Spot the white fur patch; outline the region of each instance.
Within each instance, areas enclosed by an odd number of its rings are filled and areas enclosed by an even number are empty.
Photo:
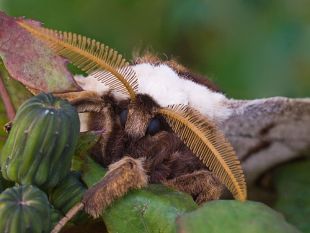
[[[231,109],[227,105],[227,99],[223,94],[212,91],[204,86],[178,76],[178,74],[172,69],[166,65],[154,66],[148,63],[136,65],[132,67],[136,73],[138,80],[139,87],[138,88],[138,93],[150,95],[160,106],[165,107],[169,105],[180,104],[188,105],[197,110],[204,115],[217,122],[221,122],[229,117],[231,113]],[[108,91],[108,87],[107,87],[92,76],[85,78],[77,77],[78,84],[85,90],[95,91],[99,94],[103,94]],[[112,93],[120,99],[126,98],[116,93]]]
[[[177,73],[167,65],[154,66],[150,64],[140,64],[133,67],[138,77],[139,89],[139,93],[147,94],[154,98],[160,106],[165,107],[174,104],[181,104],[188,105],[197,110],[204,115],[216,121],[222,121],[230,115],[231,111],[226,105],[227,99],[223,94],[215,92],[204,86],[183,78],[179,77]]]
[[[83,90],[96,92],[98,95],[103,96],[103,95],[108,93],[110,88],[91,75],[85,77],[81,75],[77,75],[73,77],[77,83]],[[121,93],[117,92],[113,91],[115,92],[112,92],[113,96],[117,99],[120,100],[128,98],[127,96]]]

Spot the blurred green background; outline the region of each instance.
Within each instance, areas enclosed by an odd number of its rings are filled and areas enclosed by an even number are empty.
[[[131,0],[55,0],[51,1],[43,0],[0,0],[0,9],[13,16],[24,16],[42,21],[46,26],[61,30],[72,31],[97,39],[115,48],[130,60],[134,50],[142,50],[149,49],[164,57],[175,57],[179,61],[193,70],[208,76],[217,83],[228,96],[236,98],[253,98],[275,96],[279,95],[294,97],[310,96],[310,0],[233,0],[229,1],[193,0],[159,0],[153,1]]]

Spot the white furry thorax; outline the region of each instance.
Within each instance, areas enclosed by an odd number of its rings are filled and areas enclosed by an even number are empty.
[[[138,81],[138,93],[143,94],[147,94],[153,98],[161,107],[167,107],[168,105],[179,104],[188,105],[207,117],[219,123],[223,121],[229,117],[231,113],[231,109],[227,106],[228,100],[222,93],[215,92],[204,86],[187,79],[180,77],[175,71],[165,64],[155,66],[151,64],[145,63],[132,66],[136,74]],[[100,96],[107,92],[110,89],[91,75],[87,77],[76,76],[75,78],[78,84],[85,90],[97,92]],[[119,93],[112,92],[117,99],[129,98]]]

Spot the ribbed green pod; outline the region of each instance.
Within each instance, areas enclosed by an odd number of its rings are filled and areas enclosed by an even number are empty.
[[[46,194],[37,188],[31,185],[22,185],[9,188],[0,194],[0,233],[45,233],[49,232],[50,228],[50,205],[47,198]]]
[[[84,193],[87,189],[84,184],[80,181],[80,176],[78,172],[72,172],[65,178],[50,192],[49,197],[50,201],[56,209],[60,210],[64,215],[76,204],[81,201]]]
[[[45,189],[54,187],[62,179],[67,175],[70,169],[72,157],[78,140],[80,123],[78,115],[74,107],[70,105],[67,101],[57,98],[50,94],[43,93],[31,98],[22,104],[18,111],[8,138],[2,150],[0,157],[0,162],[2,174],[4,178],[21,184],[34,184]]]

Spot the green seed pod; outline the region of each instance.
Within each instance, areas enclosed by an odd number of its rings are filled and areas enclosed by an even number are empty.
[[[56,210],[52,205],[51,210],[51,225],[50,230],[52,230],[55,226],[63,217],[63,216],[59,210]]]
[[[7,189],[0,194],[0,232],[11,233],[45,233],[49,232],[50,228],[50,205],[47,198],[46,194],[37,188],[31,185],[24,185],[20,186],[17,186]]]
[[[55,97],[50,94],[43,93],[31,98],[22,104],[18,111],[8,138],[4,146],[0,156],[0,162],[3,178],[22,184],[34,184],[42,188],[47,189],[54,187],[62,179],[67,175],[70,169],[72,157],[76,146],[79,134],[79,127],[80,127],[78,115],[74,107],[70,105],[67,101]]]
[[[83,195],[87,188],[85,186],[80,180],[79,177],[80,179],[79,173],[75,172],[71,172],[68,176],[61,181],[52,191],[49,195],[50,200],[54,207],[62,212],[62,214],[66,214],[73,206],[82,200]]]

